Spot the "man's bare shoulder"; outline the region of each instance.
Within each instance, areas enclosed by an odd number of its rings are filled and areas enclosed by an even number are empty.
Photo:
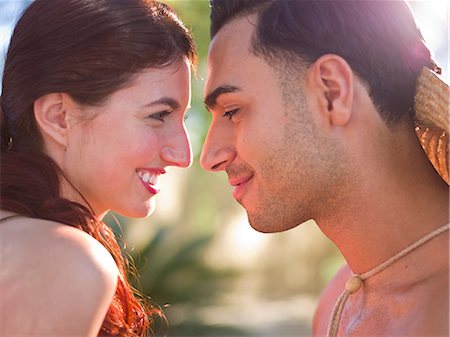
[[[313,336],[325,336],[326,334],[329,321],[331,314],[337,299],[341,294],[344,291],[345,285],[348,280],[352,275],[351,271],[347,265],[344,265],[336,274],[330,282],[322,293],[319,300],[318,306],[315,313],[313,323]]]
[[[38,334],[49,336],[72,334],[77,335],[95,335],[100,327],[111,301],[116,288],[118,271],[112,256],[98,241],[79,229],[47,220],[18,217],[4,222],[0,226],[0,238],[1,242],[0,255],[2,266],[0,274],[0,310],[2,314],[1,335],[11,333],[27,335]]]
[[[429,277],[427,284],[417,288],[415,296],[413,297],[416,304],[409,321],[408,325],[415,335],[420,336],[449,336],[449,294],[449,283],[448,264],[447,268],[439,275]]]

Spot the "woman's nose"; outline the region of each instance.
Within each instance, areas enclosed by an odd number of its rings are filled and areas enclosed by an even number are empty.
[[[161,150],[161,159],[170,165],[187,168],[192,164],[192,151],[191,146],[187,132],[185,128],[183,127],[181,132],[178,132],[169,136],[171,140]]]

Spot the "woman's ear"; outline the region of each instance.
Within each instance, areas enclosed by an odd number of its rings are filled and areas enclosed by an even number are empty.
[[[67,115],[64,109],[63,98],[63,94],[59,93],[51,93],[38,98],[34,103],[34,115],[43,137],[46,141],[50,140],[64,147],[67,145]]]
[[[342,57],[332,54],[327,54],[322,56],[313,63],[308,70],[306,83],[309,93],[313,95],[315,106],[321,113],[319,115],[325,119],[326,123],[330,126],[343,126],[348,123],[352,115],[353,95],[353,72],[349,65]]]

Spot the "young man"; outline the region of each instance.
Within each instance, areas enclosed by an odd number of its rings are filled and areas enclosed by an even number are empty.
[[[436,120],[443,116],[441,127],[448,129],[448,100],[446,86],[430,73],[441,71],[432,60],[406,3],[399,1],[315,1],[211,0],[211,44],[209,52],[205,103],[213,118],[201,158],[202,167],[211,171],[226,171],[236,200],[246,209],[251,226],[260,232],[275,232],[287,230],[311,218],[315,220],[323,233],[337,245],[348,263],[337,275],[324,292],[316,312],[313,329],[315,336],[448,336],[449,192],[447,184],[436,171],[422,147],[418,135],[444,178],[448,179],[448,134],[438,129]],[[431,114],[431,129],[421,128],[415,131],[420,104],[425,105],[425,114]],[[424,94],[416,93],[417,82],[424,81]],[[442,89],[446,93],[436,98],[436,92]]]

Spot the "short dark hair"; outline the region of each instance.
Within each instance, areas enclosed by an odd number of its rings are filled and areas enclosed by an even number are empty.
[[[389,125],[396,125],[408,113],[413,117],[414,96],[417,78],[423,67],[427,67],[440,74],[440,69],[433,60],[408,6],[405,1],[337,0],[332,1],[304,0],[210,0],[211,8],[211,38],[213,38],[223,26],[235,18],[255,13],[258,14],[252,45],[252,52],[272,62],[294,59],[310,65],[321,56],[330,53],[343,57],[358,76],[369,85],[369,93],[383,120]]]

